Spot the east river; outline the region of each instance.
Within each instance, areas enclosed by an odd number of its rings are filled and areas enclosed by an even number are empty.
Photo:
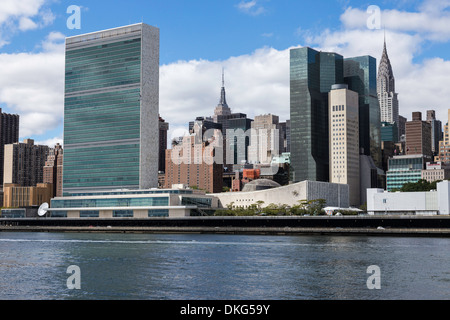
[[[60,233],[35,232],[0,232],[0,300],[56,300],[65,299],[126,300],[177,300],[181,299],[206,300],[354,300],[450,299],[450,238],[339,236],[284,236],[252,235],[197,234]]]

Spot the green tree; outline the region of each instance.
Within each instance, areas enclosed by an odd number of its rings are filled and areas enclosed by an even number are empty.
[[[435,190],[436,188],[437,183],[441,180],[432,182],[431,183],[423,179],[418,180],[420,181],[414,182],[405,183],[399,191],[404,192],[413,192],[426,191]]]

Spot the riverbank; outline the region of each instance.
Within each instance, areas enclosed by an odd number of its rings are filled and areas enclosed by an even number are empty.
[[[450,237],[450,229],[428,228],[413,229],[411,228],[336,228],[291,228],[289,227],[281,228],[261,227],[263,228],[253,227],[248,228],[244,227],[110,227],[112,226],[104,227],[95,226],[83,227],[62,227],[40,226],[0,226],[0,232],[74,232],[97,233],[183,233],[214,234],[276,235],[343,235],[348,236],[352,235],[361,236],[398,236],[431,237]]]
[[[122,233],[209,233],[244,234],[299,235],[303,234],[316,235],[348,235],[405,236],[450,237],[450,216],[410,216],[406,215],[394,216],[384,216],[303,216],[237,217],[215,217],[153,218],[142,219],[126,218],[107,219],[97,218],[34,218],[0,219],[0,231],[9,232],[97,232]]]

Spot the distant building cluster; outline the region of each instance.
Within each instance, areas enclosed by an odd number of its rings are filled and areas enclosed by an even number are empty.
[[[329,206],[357,208],[368,203],[374,204],[381,190],[396,191],[408,182],[445,180],[450,178],[450,144],[448,123],[443,126],[433,110],[428,110],[424,120],[420,111],[413,112],[411,120],[399,114],[399,101],[395,86],[395,79],[385,40],[378,69],[376,59],[370,56],[346,57],[334,52],[323,52],[307,47],[290,49],[290,106],[290,119],[283,119],[272,113],[255,115],[250,118],[245,113],[233,112],[227,102],[223,69],[219,102],[208,115],[194,115],[186,122],[190,134],[168,141],[169,123],[164,120],[164,110],[159,110],[159,29],[142,23],[66,38],[64,128],[64,144],[52,147],[35,145],[31,138],[19,143],[19,116],[0,113],[0,176],[3,181],[3,206],[10,209],[36,207],[45,202],[51,203],[50,212],[52,217],[137,217],[205,215],[215,208],[230,206],[248,207],[256,201],[267,204],[280,201],[293,206],[304,196],[309,200],[319,197],[325,198]]]

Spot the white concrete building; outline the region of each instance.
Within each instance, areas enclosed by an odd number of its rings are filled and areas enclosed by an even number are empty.
[[[300,200],[311,200],[326,199],[326,206],[345,208],[349,208],[349,187],[345,184],[338,184],[325,182],[309,181],[304,181],[284,186],[262,190],[246,192],[230,192],[210,194],[218,199],[220,207],[226,207],[233,202],[233,206],[246,208],[258,201],[263,201],[262,207],[272,204],[293,206],[298,205]]]
[[[450,181],[442,181],[437,184],[437,190],[433,190],[428,192],[389,192],[382,189],[367,189],[367,210],[368,214],[401,214],[424,215],[446,215],[450,214]]]

